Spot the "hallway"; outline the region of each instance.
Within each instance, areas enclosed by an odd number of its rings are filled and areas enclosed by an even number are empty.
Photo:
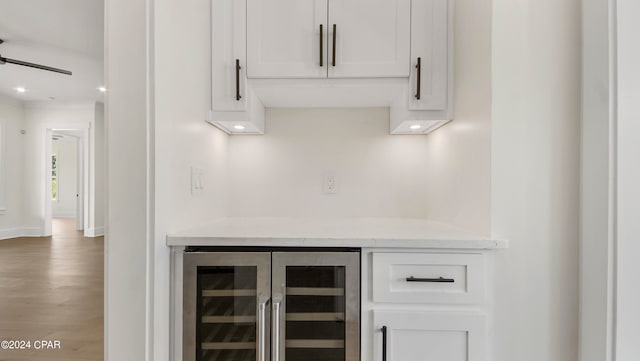
[[[103,279],[104,237],[84,238],[81,232],[75,230],[75,219],[70,218],[53,219],[53,236],[44,238],[18,238],[0,241],[0,327],[0,341],[9,340],[31,341],[30,350],[10,350],[0,349],[0,361],[76,361],[94,361],[103,360]],[[35,340],[60,341],[61,349],[37,350]]]

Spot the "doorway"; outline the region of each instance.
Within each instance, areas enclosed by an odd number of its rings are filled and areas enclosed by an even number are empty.
[[[81,201],[82,185],[82,168],[81,146],[80,142],[82,135],[81,130],[53,130],[52,135],[51,172],[51,179],[52,187],[50,195],[52,200],[52,233],[57,235],[84,230],[83,217],[83,205]]]
[[[87,201],[89,197],[88,180],[89,176],[88,137],[88,125],[87,128],[58,127],[46,129],[45,152],[45,190],[44,194],[45,202],[45,214],[44,225],[45,235],[50,236],[55,232],[67,232],[71,230],[80,231],[86,237],[87,205]]]

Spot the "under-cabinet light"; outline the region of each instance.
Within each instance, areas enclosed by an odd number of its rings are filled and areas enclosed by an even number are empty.
[[[422,128],[422,126],[418,124],[414,124],[416,125],[411,125],[410,128],[412,130],[417,130]]]
[[[102,93],[106,92],[107,88],[106,90],[106,87],[102,86],[100,86],[96,89],[100,91],[100,92],[104,92]]]
[[[236,125],[235,124],[234,129],[239,130],[244,130],[245,128],[245,126],[241,125]]]
[[[17,87],[13,89],[15,89],[15,91],[17,91],[19,93],[24,93],[28,90],[26,88],[22,87]]]

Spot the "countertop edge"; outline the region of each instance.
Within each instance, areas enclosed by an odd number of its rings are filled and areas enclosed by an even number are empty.
[[[478,250],[495,250],[508,248],[508,240],[481,239],[418,239],[388,238],[307,238],[293,237],[289,238],[283,237],[230,237],[166,235],[166,245],[171,247],[176,246],[206,246],[239,247],[263,246],[272,247],[347,247],[370,248],[408,248]]]

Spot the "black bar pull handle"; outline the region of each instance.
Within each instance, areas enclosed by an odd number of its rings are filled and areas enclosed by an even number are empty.
[[[332,66],[336,67],[336,40],[337,28],[336,24],[333,24],[333,32],[332,36],[333,42],[332,47],[333,51],[332,56]]]
[[[319,39],[319,63],[320,67],[323,67],[323,24],[320,24],[319,26],[320,30]]]
[[[387,359],[387,326],[383,326],[381,327],[382,335],[382,361],[386,361]]]
[[[238,102],[242,98],[240,94],[240,72],[241,66],[240,68],[240,63],[239,59],[236,59],[235,67],[236,83],[236,99]]]
[[[417,91],[415,96],[419,101],[421,97],[421,57],[418,57],[417,60],[416,68],[417,70]]]
[[[450,278],[445,278],[441,277],[437,278],[417,278],[413,276],[411,276],[406,278],[406,282],[417,282],[438,283],[454,283],[455,281],[454,279]]]

